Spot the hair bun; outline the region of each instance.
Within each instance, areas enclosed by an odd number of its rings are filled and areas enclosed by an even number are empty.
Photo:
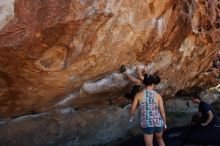
[[[154,83],[155,85],[159,84],[161,80],[159,76],[157,75],[155,76],[154,77]]]

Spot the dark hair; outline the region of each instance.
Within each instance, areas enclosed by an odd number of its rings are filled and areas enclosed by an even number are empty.
[[[197,94],[193,94],[192,97],[193,99],[197,99],[201,100],[201,97]]]
[[[160,83],[161,80],[159,76],[153,76],[150,74],[145,74],[144,77],[143,84],[144,82],[145,86],[151,85],[155,84],[155,85]]]
[[[161,80],[159,76],[157,74],[155,77],[154,75],[155,83],[156,85],[160,83]]]

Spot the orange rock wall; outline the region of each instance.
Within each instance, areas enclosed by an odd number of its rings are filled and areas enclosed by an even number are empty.
[[[152,67],[151,73],[157,71],[162,79],[162,84],[158,87],[162,95],[173,95],[179,91],[194,88],[204,88],[217,83],[212,73],[205,74],[206,69],[210,67],[214,56],[219,51],[220,9],[220,2],[216,0],[145,0],[108,0],[92,1],[78,0],[67,0],[63,1],[57,0],[15,0],[13,4],[14,6],[14,14],[9,15],[10,19],[6,17],[10,11],[3,10],[5,16],[1,19],[0,42],[0,117],[12,117],[30,113],[40,112],[49,110],[55,107],[64,105],[73,106],[79,108],[85,108],[89,107],[94,108],[100,105],[109,106],[109,99],[114,98],[113,102],[117,103],[122,102],[120,96],[127,90],[128,82],[120,75],[116,73],[121,64],[131,65],[137,62],[146,63]],[[88,92],[88,83],[91,87],[92,92]],[[103,88],[98,88],[100,81]],[[61,102],[69,102],[66,104],[58,104]],[[6,8],[5,3],[2,8]]]

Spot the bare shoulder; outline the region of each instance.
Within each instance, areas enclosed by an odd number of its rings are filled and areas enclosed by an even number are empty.
[[[144,93],[144,91],[143,90],[139,91],[136,95],[138,96],[142,96]]]
[[[143,90],[139,92],[138,92],[135,97],[140,101],[140,99],[141,101],[144,95],[144,91]]]

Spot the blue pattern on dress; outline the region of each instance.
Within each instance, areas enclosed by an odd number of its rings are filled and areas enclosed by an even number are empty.
[[[160,114],[159,107],[156,102],[155,99],[157,93],[155,91],[151,90],[144,90],[145,95],[144,100],[140,105],[141,111],[141,115],[140,113],[141,118],[141,122],[140,125],[142,128],[151,127],[162,127],[163,125],[163,120]]]

